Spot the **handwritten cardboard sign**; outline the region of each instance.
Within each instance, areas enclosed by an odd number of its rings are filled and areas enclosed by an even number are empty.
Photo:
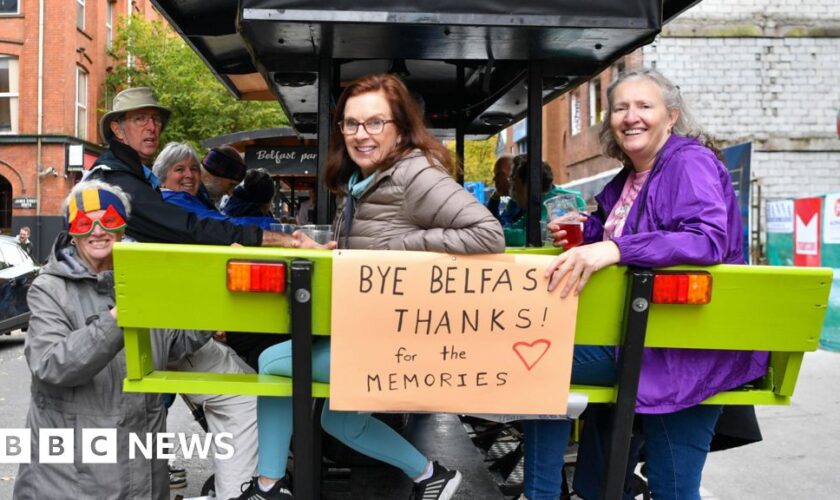
[[[552,257],[537,255],[458,256],[425,252],[394,252],[341,250],[333,258],[331,369],[331,409],[353,411],[392,411],[472,413],[564,414],[567,405],[578,298],[560,299],[558,290],[548,293],[544,271]]]

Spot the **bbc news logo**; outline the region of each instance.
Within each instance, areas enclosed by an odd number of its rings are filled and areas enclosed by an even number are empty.
[[[184,459],[198,458],[205,459],[210,456],[212,445],[216,445],[214,458],[224,460],[231,458],[234,453],[231,433],[224,432],[212,434],[160,433],[128,434],[128,456],[130,460],[155,458],[168,460],[178,458],[177,453]],[[118,449],[117,428],[86,428],[81,430],[80,450],[82,463],[91,464],[115,464],[118,460],[118,455],[127,451]],[[39,432],[37,461],[41,463],[64,464],[72,464],[76,455],[74,429],[60,428],[42,428]],[[33,459],[31,429],[0,429],[0,463],[30,463]]]

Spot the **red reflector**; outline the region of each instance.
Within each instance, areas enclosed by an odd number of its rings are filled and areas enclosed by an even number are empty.
[[[710,274],[704,273],[691,273],[669,274],[654,274],[653,293],[653,303],[666,304],[706,304],[711,301],[712,278]]]
[[[281,262],[237,261],[228,261],[227,266],[227,287],[229,291],[242,292],[261,292],[284,293],[286,280],[286,264]]]

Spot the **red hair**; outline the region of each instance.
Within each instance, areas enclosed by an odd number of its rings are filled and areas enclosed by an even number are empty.
[[[394,150],[379,163],[378,169],[388,168],[414,149],[419,149],[432,166],[451,173],[454,166],[451,153],[438,141],[424,125],[422,113],[415,99],[401,80],[392,74],[373,74],[358,79],[345,88],[340,97],[334,112],[332,131],[324,177],[326,188],[335,193],[342,193],[353,172],[357,168],[348,155],[343,135],[337,122],[343,120],[346,103],[349,98],[372,92],[381,92],[390,106],[392,117],[401,137]]]

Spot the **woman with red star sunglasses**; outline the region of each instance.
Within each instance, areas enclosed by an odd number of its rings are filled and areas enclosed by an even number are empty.
[[[121,240],[126,226],[128,198],[120,192],[91,187],[84,189],[77,189],[68,197],[66,214],[69,222],[68,234],[72,239],[71,244],[75,246],[79,254],[95,273],[113,268],[111,257],[113,243]]]
[[[27,428],[31,429],[33,455],[31,463],[21,464],[15,485],[14,498],[50,498],[62,491],[74,491],[79,498],[169,499],[167,461],[138,458],[111,464],[93,464],[83,468],[51,463],[38,458],[38,437],[42,428],[114,429],[116,450],[126,450],[129,446],[129,436],[163,432],[165,428],[165,409],[158,394],[123,394],[122,382],[126,375],[123,334],[117,322],[112,253],[114,243],[121,239],[130,213],[130,199],[120,188],[96,181],[77,184],[64,203],[69,229],[58,236],[48,261],[32,284],[27,298],[31,316],[25,343],[25,356],[31,372],[32,401],[27,418]],[[159,369],[196,351],[209,340],[211,332],[156,331],[151,337],[155,368]],[[74,463],[84,464],[80,447],[75,450]]]

